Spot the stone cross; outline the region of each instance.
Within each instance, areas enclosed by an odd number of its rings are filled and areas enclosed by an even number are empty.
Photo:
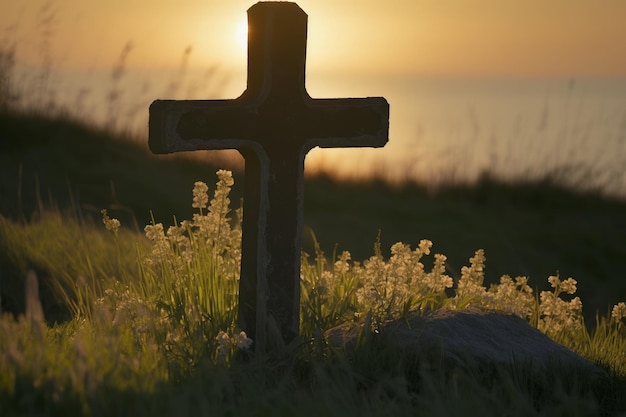
[[[216,149],[237,149],[245,159],[245,173],[242,235],[242,258],[239,297],[238,324],[254,340],[257,351],[265,349],[267,319],[274,320],[285,342],[293,340],[299,333],[301,238],[303,223],[303,205],[304,159],[307,152],[314,147],[383,147],[388,140],[389,106],[384,98],[311,99],[305,88],[305,65],[307,30],[307,15],[297,4],[288,2],[260,2],[248,9],[248,71],[247,88],[239,98],[226,100],[197,100],[189,101],[155,100],[150,107],[149,130],[149,147],[155,153]]]

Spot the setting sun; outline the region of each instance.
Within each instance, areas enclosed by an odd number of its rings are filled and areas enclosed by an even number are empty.
[[[246,50],[247,49],[248,33],[248,28],[247,19],[243,18],[239,22],[236,27],[236,31],[235,36],[236,42],[239,48]]]

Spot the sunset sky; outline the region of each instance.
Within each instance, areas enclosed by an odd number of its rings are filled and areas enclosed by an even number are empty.
[[[308,72],[327,71],[383,75],[505,76],[626,76],[626,1],[616,0],[299,0],[299,4],[309,16]],[[193,47],[190,66],[220,65],[224,69],[240,71],[245,68],[246,56],[244,39],[246,11],[255,1],[245,0],[110,0],[106,1],[64,0],[33,0],[25,1],[1,0],[0,40],[17,43],[18,60],[25,64],[40,65],[43,54],[42,40],[48,37],[53,65],[57,68],[110,68],[128,41],[134,46],[126,64],[132,68],[176,67],[186,46]],[[53,17],[50,26],[36,24],[48,15]],[[45,36],[45,30],[50,30],[51,36]],[[47,3],[49,11],[41,10]]]

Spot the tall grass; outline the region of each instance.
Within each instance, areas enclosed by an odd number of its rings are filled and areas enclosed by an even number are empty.
[[[271,354],[260,359],[250,349],[254,343],[237,326],[236,307],[241,235],[240,211],[231,212],[229,194],[233,181],[230,172],[220,171],[212,199],[205,184],[198,181],[193,190],[194,219],[173,222],[168,228],[157,222],[145,227],[145,236],[125,231],[125,227],[103,211],[103,226],[80,222],[53,212],[27,223],[16,223],[1,217],[0,242],[20,271],[36,268],[41,281],[72,312],[66,320],[45,321],[30,301],[24,315],[16,317],[5,313],[0,320],[0,405],[11,414],[110,414],[189,415],[199,413],[234,414],[341,415],[383,415],[422,412],[432,415],[500,415],[511,409],[510,415],[572,414],[600,415],[626,411],[626,404],[617,393],[626,387],[626,307],[617,304],[611,317],[599,318],[595,331],[589,333],[583,321],[574,279],[549,278],[553,290],[534,295],[525,278],[503,277],[498,286],[483,287],[485,255],[480,249],[454,280],[443,265],[444,255],[436,255],[431,268],[423,264],[432,251],[432,243],[423,239],[415,249],[404,243],[395,244],[387,260],[376,243],[373,256],[362,262],[352,261],[348,252],[333,255],[331,265],[318,246],[313,260],[303,253],[301,338],[289,346],[278,344]],[[520,363],[451,370],[442,369],[426,355],[402,355],[385,342],[385,321],[433,309],[461,309],[469,306],[520,315],[557,340],[605,368],[610,376],[594,382],[585,375],[557,367],[540,373]],[[361,327],[356,350],[344,351],[328,346],[327,330],[339,325]]]
[[[0,215],[0,222],[5,262],[15,266],[17,275],[25,276],[27,270],[32,268],[43,273],[46,284],[74,317],[91,317],[93,303],[97,295],[114,279],[130,281],[137,275],[138,267],[133,233],[124,230],[120,232],[115,244],[111,244],[109,236],[103,235],[97,226],[58,212],[44,211],[37,220],[27,224],[15,223]],[[0,286],[1,291],[10,291],[15,282],[7,282]],[[48,304],[53,305],[56,300],[48,300]],[[146,242],[137,241],[138,246]]]

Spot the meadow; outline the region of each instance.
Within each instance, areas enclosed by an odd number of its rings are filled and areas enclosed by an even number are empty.
[[[490,269],[490,252],[468,247],[469,238],[488,242],[494,223],[464,232],[470,213],[494,218],[494,210],[512,217],[525,212],[532,222],[538,218],[530,211],[567,213],[575,219],[591,207],[619,216],[623,202],[560,189],[555,184],[505,184],[489,178],[476,188],[453,186],[435,191],[413,184],[397,190],[381,182],[341,184],[324,177],[307,180],[307,221],[314,234],[303,258],[301,339],[287,346],[274,335],[271,355],[256,357],[249,339],[236,328],[236,299],[241,231],[238,213],[240,189],[228,170],[209,175],[207,163],[176,158],[156,162],[141,145],[71,121],[10,112],[2,115],[2,216],[0,220],[2,318],[0,322],[0,402],[4,415],[378,415],[615,415],[626,410],[621,392],[626,388],[626,332],[622,317],[626,309],[621,303],[585,324],[581,299],[576,296],[583,285],[553,272],[542,279],[506,278],[490,286],[484,272]],[[565,368],[536,372],[522,364],[445,370],[426,358],[403,357],[385,344],[385,335],[377,332],[383,322],[413,312],[471,306],[521,315],[551,337],[604,368],[609,375],[596,381]],[[409,244],[386,244],[398,235],[398,227],[420,222],[419,229],[441,227],[443,236],[456,226],[457,245],[470,253],[455,266],[438,252],[448,239],[428,241],[428,230],[410,237]],[[347,351],[330,346],[324,334],[336,325],[363,326],[357,349]],[[351,242],[368,239],[369,254],[349,253]],[[617,291],[619,279],[604,284]],[[564,237],[570,250],[578,244]],[[342,237],[329,232],[343,227]],[[336,238],[341,247],[324,243]],[[544,284],[549,290],[530,287]]]
[[[562,186],[556,177],[510,182],[486,174],[474,184],[390,184],[379,178],[341,182],[324,175],[307,177],[305,197],[305,236],[302,273],[301,338],[288,345],[273,334],[270,355],[255,355],[253,342],[236,327],[236,301],[240,254],[241,171],[226,160],[211,161],[190,156],[156,157],[149,155],[145,142],[83,121],[61,111],[10,108],[10,100],[0,100],[0,411],[2,415],[365,415],[514,415],[622,415],[626,413],[626,306],[619,301],[626,300],[626,202],[594,190],[579,191]],[[484,365],[449,370],[427,357],[401,355],[385,342],[384,322],[411,314],[425,314],[434,309],[461,309],[470,307],[517,314],[554,339],[606,370],[606,377],[592,379],[579,371],[556,366],[540,372],[519,362],[509,366]],[[356,349],[343,350],[329,344],[327,330],[340,325],[360,328]],[[0,98],[7,99],[11,85],[0,83]]]

